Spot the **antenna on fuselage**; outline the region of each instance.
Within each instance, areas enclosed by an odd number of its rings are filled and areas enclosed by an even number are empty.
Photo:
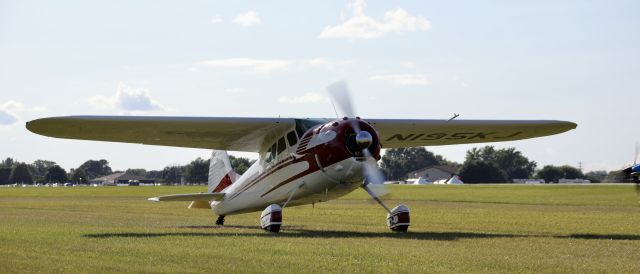
[[[331,102],[332,105],[337,119],[340,119],[339,115],[338,115],[336,107],[332,99]]]

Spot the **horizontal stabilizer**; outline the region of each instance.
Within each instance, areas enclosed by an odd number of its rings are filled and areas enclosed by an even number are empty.
[[[193,193],[191,194],[177,194],[150,198],[147,200],[156,202],[165,201],[219,201],[223,199],[225,193]]]

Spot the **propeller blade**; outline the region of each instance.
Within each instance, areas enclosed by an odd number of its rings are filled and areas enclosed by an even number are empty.
[[[385,179],[384,175],[377,165],[377,161],[373,157],[367,147],[362,150],[365,157],[365,161],[363,171],[365,180],[362,186],[374,200],[384,207],[386,211],[390,213],[390,210],[384,204],[379,197],[388,193],[385,184],[384,186]],[[356,135],[361,131],[358,119],[352,119],[356,117],[356,112],[350,92],[346,82],[344,81],[338,81],[328,86],[327,90],[333,102],[342,114],[350,119],[350,123]]]
[[[354,107],[352,101],[349,89],[345,81],[338,81],[328,86],[327,90],[332,100],[337,106],[341,113],[343,115],[347,117],[352,118],[356,116],[356,112]]]
[[[389,193],[384,183],[386,179],[383,173],[378,166],[376,161],[368,150],[369,149],[364,149],[365,160],[364,169],[365,180],[365,184],[375,195],[375,197],[379,197]]]

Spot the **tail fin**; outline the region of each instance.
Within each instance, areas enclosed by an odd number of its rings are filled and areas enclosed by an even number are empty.
[[[220,192],[232,184],[236,180],[237,174],[233,170],[231,166],[229,158],[227,152],[223,150],[213,150],[210,162],[208,181],[208,193]]]

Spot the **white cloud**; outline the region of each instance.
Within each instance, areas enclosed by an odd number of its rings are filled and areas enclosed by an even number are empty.
[[[314,66],[320,66],[327,67],[331,67],[331,64],[327,59],[323,58],[315,58],[307,61],[308,64]]]
[[[4,109],[0,109],[0,126],[8,126],[12,125],[18,121],[18,117],[16,115],[9,111]]]
[[[210,23],[215,24],[223,22],[223,21],[222,17],[221,17],[217,15],[216,15],[212,17],[211,16]]]
[[[87,99],[90,105],[98,108],[109,109],[117,109],[125,111],[137,112],[156,111],[165,111],[166,109],[163,105],[159,103],[153,98],[148,90],[143,88],[138,88],[124,87],[119,84],[116,94],[109,96],[95,96]]]
[[[326,97],[322,95],[322,94],[309,92],[301,96],[283,96],[279,98],[279,102],[286,103],[296,104],[299,103],[309,103],[318,102],[326,100]]]
[[[46,108],[40,106],[29,108],[26,107],[23,103],[12,100],[10,100],[0,105],[0,126],[9,126],[13,125],[19,121],[20,117],[17,113],[28,112],[41,112],[46,110]]]
[[[353,16],[349,18],[340,24],[335,26],[326,26],[319,35],[320,38],[338,38],[361,39],[369,39],[381,37],[388,33],[403,33],[429,30],[431,26],[430,22],[425,18],[421,16],[413,16],[403,9],[399,8],[395,10],[391,10],[386,12],[383,17],[377,20],[364,14],[364,9],[366,5],[364,0],[356,0],[347,5],[348,8],[353,10]]]
[[[239,25],[246,27],[253,26],[259,24],[261,24],[261,20],[257,13],[255,11],[251,10],[247,12],[246,13],[237,15],[233,20],[233,22]]]
[[[291,62],[286,60],[276,59],[262,59],[240,58],[232,58],[228,59],[218,59],[203,61],[202,64],[212,67],[217,68],[228,68],[243,69],[253,71],[251,72],[266,73],[281,70],[287,70]]]
[[[397,85],[426,85],[431,84],[426,75],[420,74],[386,74],[384,75],[374,75],[369,77],[369,80],[376,81],[381,81]]]

